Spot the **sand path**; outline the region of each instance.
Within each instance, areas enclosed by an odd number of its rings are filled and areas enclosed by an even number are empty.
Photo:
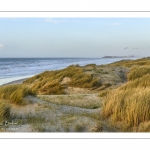
[[[37,97],[30,96],[26,96],[28,97],[24,98],[30,102],[28,105],[19,107],[13,106],[11,112],[13,115],[14,120],[18,122],[18,125],[9,127],[8,130],[6,129],[7,132],[91,132],[94,127],[98,124],[99,124],[99,120],[98,118],[100,111],[100,109],[89,109],[76,107],[72,106],[62,105],[55,104],[51,102],[42,100]],[[16,130],[9,130],[13,128],[16,128]],[[90,94],[86,96],[91,96]],[[65,95],[64,98],[66,97]]]

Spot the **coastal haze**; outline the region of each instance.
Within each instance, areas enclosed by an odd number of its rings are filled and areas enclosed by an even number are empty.
[[[150,19],[148,18],[0,18],[0,58],[33,58],[46,57],[53,58],[51,57],[60,58],[76,57],[85,58],[99,58],[107,55],[114,56],[127,56],[132,55],[141,57],[150,56],[150,45],[149,41],[150,37]]]

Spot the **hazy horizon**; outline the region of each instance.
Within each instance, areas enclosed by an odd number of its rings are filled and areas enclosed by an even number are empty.
[[[126,56],[133,55],[139,57],[145,57],[150,56],[150,45],[149,41],[150,37],[150,19],[148,18],[0,18],[0,58],[100,58],[104,56]]]

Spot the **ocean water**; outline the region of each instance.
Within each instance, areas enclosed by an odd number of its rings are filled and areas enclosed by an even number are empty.
[[[124,59],[128,59],[126,58],[0,58],[0,85],[1,85],[17,80],[34,76],[34,75],[38,74],[47,70],[55,70],[62,69],[68,66],[77,64],[81,66],[83,66],[89,64],[95,64],[99,65],[102,64],[106,64],[110,63]],[[134,59],[136,58],[131,58]]]

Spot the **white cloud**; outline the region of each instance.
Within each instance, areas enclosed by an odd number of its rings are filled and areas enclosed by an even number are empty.
[[[48,22],[55,24],[59,24],[60,22],[61,21],[51,18],[46,18],[45,21]]]
[[[0,44],[0,48],[1,48],[5,45],[2,44]]]

